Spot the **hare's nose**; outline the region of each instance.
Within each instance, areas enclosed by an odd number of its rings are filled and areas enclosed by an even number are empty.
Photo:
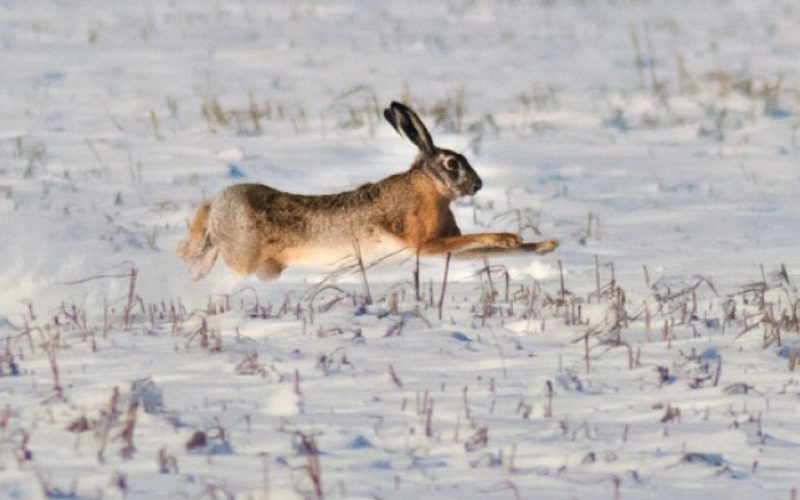
[[[482,187],[482,182],[479,178],[474,184],[472,194],[474,194],[478,192]]]

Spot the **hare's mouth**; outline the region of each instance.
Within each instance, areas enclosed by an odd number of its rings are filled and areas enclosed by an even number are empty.
[[[482,187],[482,182],[479,178],[472,186],[471,188],[471,192],[469,194],[473,195],[477,193]]]

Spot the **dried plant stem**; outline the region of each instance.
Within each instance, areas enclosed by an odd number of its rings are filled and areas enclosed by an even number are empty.
[[[367,278],[365,268],[363,263],[362,254],[359,241],[356,238],[353,242],[355,256],[356,258],[358,267],[361,275],[365,293],[365,300],[368,305],[373,303]]]
[[[57,358],[57,354],[60,337],[59,333],[56,333],[45,345],[45,349],[53,377],[53,388],[57,397],[61,397],[63,392],[63,388],[60,383],[60,373]]]
[[[438,307],[438,317],[441,322],[443,315],[443,305],[445,297],[449,268],[451,257],[451,253],[447,253],[445,261],[444,275]]]
[[[108,165],[102,158],[99,154],[92,141],[87,138],[86,142],[94,157],[97,162],[100,166],[102,171],[108,176],[110,175],[110,169]]]
[[[389,374],[393,382],[398,388],[402,388],[403,386],[402,382],[399,378],[394,369],[393,365],[390,364],[388,367]]]
[[[419,267],[419,259],[420,255],[418,250],[416,253],[415,265],[413,273],[413,281],[415,293],[415,299],[418,303],[421,299],[420,290]]]
[[[428,403],[425,415],[425,435],[429,438],[433,436],[432,425],[432,416],[433,412],[434,402],[433,398],[428,399]]]
[[[553,395],[554,397],[552,382],[549,380],[547,380],[545,386],[545,390],[547,401],[544,412],[544,418],[552,418],[553,414]]]
[[[135,300],[135,287],[137,275],[137,269],[132,265],[128,274],[129,278],[129,286],[126,306],[124,310],[124,329],[129,330],[132,322],[132,311]]]
[[[472,421],[471,420],[471,413],[469,405],[468,396],[468,386],[464,386],[463,389],[463,402],[465,417],[468,422]]]
[[[590,370],[590,364],[589,341],[589,332],[586,332],[584,336],[584,344],[585,354],[584,352],[585,370],[588,374]]]
[[[595,273],[596,290],[596,294],[598,301],[600,300],[601,292],[600,272],[599,269],[599,258],[597,254],[594,255]]]

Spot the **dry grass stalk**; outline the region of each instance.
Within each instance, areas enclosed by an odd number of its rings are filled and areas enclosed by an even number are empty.
[[[528,404],[521,400],[520,401],[516,409],[516,413],[521,415],[525,420],[530,419],[531,414],[533,409],[532,405]]]
[[[451,258],[451,253],[447,253],[445,263],[444,273],[441,291],[438,306],[438,318],[441,322],[443,315],[443,305],[445,297],[446,290],[448,277],[449,266]]]
[[[547,401],[544,408],[544,418],[552,418],[553,414],[553,399],[554,395],[552,382],[548,379],[545,384],[545,393]]]
[[[244,353],[242,361],[236,366],[235,371],[237,374],[244,375],[255,375],[257,374],[262,376],[262,378],[266,378],[267,374],[266,368],[259,361],[259,355],[258,350],[254,349]]]
[[[390,364],[388,367],[388,371],[391,378],[396,387],[401,388],[403,387],[402,381],[401,381],[396,372],[393,366]]]
[[[132,458],[136,449],[133,442],[134,431],[136,423],[136,416],[139,405],[139,397],[135,396],[132,394],[130,398],[126,413],[126,419],[120,436],[124,442],[124,446],[120,451],[120,456],[126,459]]]
[[[664,414],[660,420],[660,422],[665,423],[675,421],[681,422],[681,413],[680,409],[676,407],[672,407],[672,406],[668,404],[665,410]]]
[[[129,279],[129,283],[127,301],[124,311],[123,325],[125,330],[129,330],[132,324],[133,318],[133,308],[135,301],[135,289],[137,274],[137,270],[135,266],[131,265],[128,275]]]
[[[294,393],[298,396],[302,396],[301,385],[300,386],[301,382],[300,374],[298,369],[295,369],[294,374]]]
[[[589,336],[591,332],[587,331],[584,336],[584,354],[585,372],[588,374],[590,371],[590,359]]]
[[[595,274],[596,294],[598,301],[601,296],[601,285],[599,265],[599,258],[597,254],[595,254],[594,256]]]
[[[470,452],[483,448],[487,447],[489,440],[488,431],[488,427],[479,427],[476,431],[465,443],[465,451]]]
[[[463,404],[465,417],[468,422],[472,422],[471,412],[468,399],[468,386],[465,385],[462,390],[463,396]]]
[[[405,325],[405,323],[402,319],[389,327],[383,337],[390,337],[397,336],[401,335],[403,329]]]
[[[97,459],[100,464],[105,463],[105,451],[110,433],[111,429],[117,421],[119,417],[119,412],[117,408],[120,395],[118,387],[114,387],[108,407],[100,412],[100,417],[95,426],[95,431],[98,442]]]
[[[372,299],[365,269],[363,261],[362,256],[360,245],[357,239],[353,241],[354,251],[358,268],[361,276],[364,289],[365,297],[365,303],[368,305],[373,303]]]
[[[488,493],[486,494],[494,493],[502,491],[510,490],[513,494],[514,500],[521,500],[523,498],[519,489],[513,482],[509,481],[505,481],[489,489],[481,490],[482,493]]]
[[[792,350],[789,355],[788,362],[788,371],[795,371],[795,369],[800,362],[800,351],[796,350]]]
[[[159,473],[164,474],[178,474],[179,472],[177,461],[176,457],[168,452],[165,446],[159,449],[158,455],[158,459]]]
[[[420,277],[419,273],[420,265],[419,267],[420,259],[419,261],[420,255],[418,251],[416,253],[415,265],[413,271],[413,282],[415,293],[415,299],[418,303],[421,299],[420,288]]]
[[[433,398],[430,398],[428,402],[425,414],[425,436],[429,438],[433,437],[432,424],[432,419],[434,404]]]
[[[305,469],[313,488],[314,496],[319,500],[324,499],[324,492],[322,482],[322,474],[320,461],[319,457],[320,455],[316,440],[313,436],[296,430],[293,434],[296,441],[296,446],[300,454],[306,456],[306,464]]]
[[[43,347],[47,356],[53,379],[53,384],[54,396],[60,400],[63,396],[63,388],[60,382],[60,372],[57,357],[59,347],[60,335],[57,330],[54,335],[45,343]]]
[[[502,265],[490,265],[488,259],[484,259],[484,267],[476,273],[483,278],[485,274],[487,283],[489,287],[487,296],[491,298],[493,304],[498,295],[494,283],[493,274],[500,273],[503,279],[504,287],[504,302],[509,304],[510,298],[510,275],[506,266]]]

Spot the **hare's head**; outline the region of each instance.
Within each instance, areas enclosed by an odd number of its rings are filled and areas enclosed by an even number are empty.
[[[482,181],[464,156],[451,150],[436,147],[433,143],[431,136],[424,124],[415,112],[403,104],[396,102],[392,102],[391,106],[384,110],[384,116],[396,131],[416,145],[419,150],[419,154],[412,168],[419,169],[432,178],[439,188],[452,199],[462,196],[475,194],[482,186]]]

